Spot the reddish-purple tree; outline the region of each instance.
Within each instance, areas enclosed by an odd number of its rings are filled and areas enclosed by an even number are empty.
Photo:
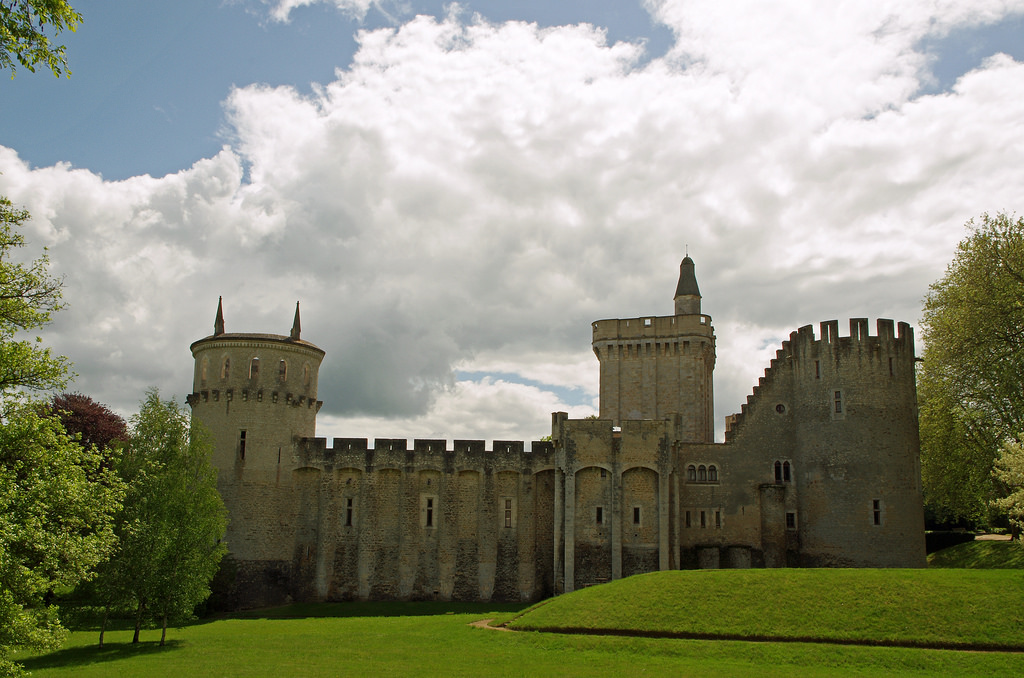
[[[53,413],[58,416],[70,436],[81,435],[80,442],[87,449],[93,445],[102,450],[109,448],[113,442],[124,442],[129,437],[125,420],[107,407],[80,393],[65,393],[54,396],[50,407]]]

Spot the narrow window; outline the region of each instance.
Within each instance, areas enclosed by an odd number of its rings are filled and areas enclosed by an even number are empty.
[[[706,512],[704,511],[700,511],[700,526],[702,529],[706,528]]]
[[[221,378],[225,380],[230,377],[230,357],[225,357],[222,364],[221,374]]]
[[[774,470],[775,482],[779,483],[783,482],[782,477],[782,467],[781,462],[777,460],[774,465]]]
[[[690,482],[696,482],[697,478],[697,473],[695,465],[689,465],[687,469],[687,480]]]
[[[638,507],[633,507],[633,525],[641,525],[641,508],[637,506]]]
[[[890,376],[894,376],[894,360],[891,356],[888,360],[889,368],[889,372]]]
[[[791,482],[791,468],[790,463],[787,461],[783,463],[783,482]]]
[[[881,503],[879,499],[874,499],[872,503],[873,524],[880,527],[881,521],[881,510],[880,505]]]
[[[787,529],[796,529],[796,516],[795,512],[786,512],[786,525]]]
[[[690,529],[691,525],[691,513],[688,509],[685,513],[685,527]]]
[[[820,379],[820,362],[816,359],[814,363],[815,365],[815,377],[816,379]]]
[[[253,357],[250,363],[249,378],[254,379],[258,378],[259,372],[259,357]]]
[[[596,507],[596,524],[601,526],[603,519],[603,507],[598,506],[600,507]]]
[[[279,361],[279,381],[283,383],[287,378],[287,362],[283,359]]]
[[[716,510],[715,513],[715,525],[716,529],[721,529],[721,514],[720,510]]]
[[[602,468],[600,471],[600,474],[601,478],[606,478],[607,474],[607,473],[606,469]]]
[[[504,510],[504,514],[505,528],[512,528],[512,499],[506,499],[504,503],[505,507]]]
[[[698,482],[707,482],[707,468],[703,465],[698,466]]]
[[[308,390],[310,388],[311,380],[311,373],[309,363],[303,365],[303,382],[304,388]]]
[[[842,396],[841,391],[837,390],[834,393],[834,413],[839,414],[843,412],[842,405]]]
[[[243,461],[245,460],[246,448],[246,431],[241,429],[239,440],[239,459]]]
[[[708,478],[709,482],[718,482],[718,471],[716,465],[710,465],[708,468]]]
[[[426,527],[433,527],[433,498],[426,498]]]
[[[201,364],[200,377],[201,385],[205,386],[207,381],[208,367],[209,362],[207,357],[203,357]]]
[[[346,519],[345,526],[352,526],[353,514],[353,498],[346,498]]]

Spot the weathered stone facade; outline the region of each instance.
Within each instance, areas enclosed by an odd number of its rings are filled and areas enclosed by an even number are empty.
[[[232,516],[226,540],[238,564],[237,605],[254,606],[292,600],[402,599],[531,600],[638,573],[673,568],[815,566],[920,567],[925,565],[912,328],[880,319],[872,336],[864,319],[850,321],[850,336],[840,337],[836,320],[822,323],[817,339],[809,325],[790,334],[738,415],[729,416],[725,443],[713,443],[712,377],[716,343],[710,317],[702,314],[692,259],[682,263],[673,316],[595,321],[593,347],[601,363],[601,418],[577,420],[553,413],[551,442],[495,441],[488,451],[482,441],[407,440],[314,438],[318,368],[325,352],[300,338],[298,308],[290,335],[226,334],[219,306],[214,334],[194,343],[193,414],[212,431],[220,489]]]

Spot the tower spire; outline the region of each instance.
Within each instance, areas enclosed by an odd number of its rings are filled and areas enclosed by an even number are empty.
[[[297,342],[300,338],[301,328],[299,306],[298,300],[296,303],[296,308],[293,323],[290,334],[290,339]]]
[[[683,315],[700,314],[700,304],[701,296],[695,275],[693,261],[687,254],[680,264],[680,274],[674,298],[676,315]]]
[[[222,296],[220,296],[218,302],[218,306],[215,320],[214,331],[214,335],[225,334],[223,311],[222,310]]]

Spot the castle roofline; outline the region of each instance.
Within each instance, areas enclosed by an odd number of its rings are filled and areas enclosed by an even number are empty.
[[[221,333],[208,336],[194,342],[190,346],[190,351],[194,352],[199,345],[215,342],[234,342],[257,341],[284,344],[292,346],[300,346],[314,351],[323,356],[327,352],[310,342],[299,339],[293,339],[289,336],[263,333]]]

